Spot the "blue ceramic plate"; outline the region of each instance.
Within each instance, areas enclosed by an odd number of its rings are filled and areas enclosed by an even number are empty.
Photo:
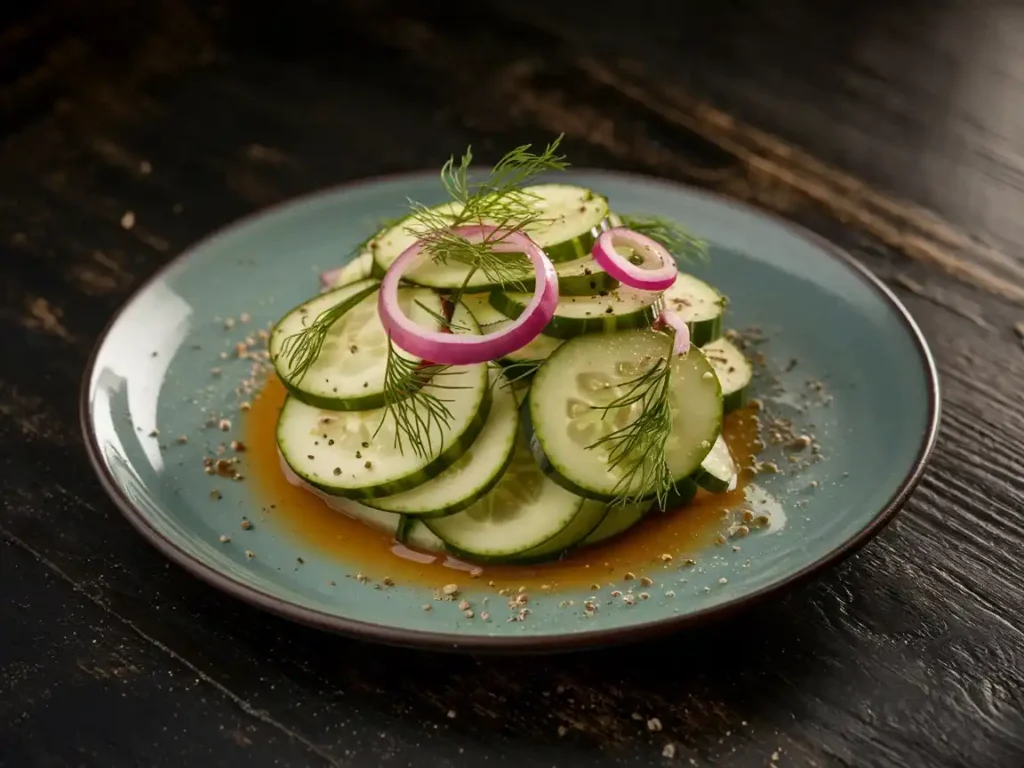
[[[443,200],[435,174],[416,174],[361,183],[299,199],[233,225],[180,256],[137,292],[109,326],[90,364],[84,385],[82,417],[91,459],[112,498],[135,528],[168,557],[218,589],[291,619],[375,641],[442,649],[518,651],[562,650],[636,639],[689,626],[781,591],[858,549],[890,520],[916,485],[935,440],[939,416],[937,373],[925,341],[907,311],[883,285],[834,247],[799,229],[724,199],[648,178],[601,172],[572,172],[567,180],[605,193],[615,211],[660,213],[686,224],[712,244],[710,262],[693,270],[729,296],[727,326],[756,333],[759,364],[754,393],[764,402],[763,430],[779,424],[816,437],[821,460],[790,462],[787,446],[769,444],[761,459],[782,471],[759,474],[747,488],[745,506],[769,518],[769,524],[725,543],[707,531],[665,559],[594,565],[594,584],[534,586],[523,621],[487,577],[450,576],[475,611],[471,619],[456,604],[435,600],[443,578],[399,578],[382,586],[383,572],[342,541],[352,527],[312,534],[296,531],[289,510],[276,505],[258,476],[236,481],[204,473],[203,462],[237,454],[221,443],[243,438],[241,402],[252,399],[251,360],[236,358],[235,343],[260,342],[258,331],[318,290],[317,273],[340,264],[345,253],[386,218],[403,212],[408,196],[427,203]],[[734,534],[738,510],[711,521]],[[241,474],[276,471],[247,465],[247,454],[239,454]]]

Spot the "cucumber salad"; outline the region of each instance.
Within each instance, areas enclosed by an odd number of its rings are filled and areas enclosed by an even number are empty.
[[[651,514],[678,514],[699,490],[716,494],[736,488],[738,467],[721,433],[723,414],[742,405],[753,371],[744,354],[721,334],[725,299],[715,288],[680,269],[704,254],[704,246],[680,225],[663,217],[614,211],[600,191],[535,179],[567,167],[555,141],[539,152],[516,147],[479,181],[469,174],[470,152],[445,164],[440,177],[451,199],[436,207],[411,202],[409,214],[368,237],[345,266],[323,274],[323,291],[281,317],[270,337],[270,359],[289,393],[278,418],[276,441],[288,477],[414,549],[449,553],[470,563],[546,561],[620,535]]]

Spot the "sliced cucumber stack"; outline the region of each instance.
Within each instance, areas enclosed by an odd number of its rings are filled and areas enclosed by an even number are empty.
[[[292,310],[274,328],[269,343],[270,357],[281,380],[295,398],[315,407],[334,410],[358,411],[380,407],[384,404],[384,387],[388,339],[377,313],[377,281],[365,280],[322,294]],[[428,289],[404,288],[399,291],[399,301],[407,315],[426,330],[440,330],[441,326],[435,316],[444,308],[438,295]],[[296,354],[287,341],[322,319],[327,313],[336,318],[326,327],[319,354],[304,372],[295,368]],[[406,359],[419,360],[404,353]]]
[[[689,326],[692,344],[702,346],[718,339],[722,331],[722,320],[726,303],[725,297],[708,284],[686,273],[679,272],[676,281],[664,294],[664,307],[679,315]]]
[[[390,342],[378,315],[379,280],[425,229],[458,223],[463,201],[423,210],[377,232],[362,253],[335,273],[332,287],[284,315],[270,336],[269,356],[289,393],[279,414],[276,437],[285,475],[336,509],[390,535],[409,548],[477,563],[533,564],[617,538],[652,513],[668,514],[686,506],[701,489],[718,494],[737,488],[741,475],[721,432],[723,413],[743,405],[752,381],[752,366],[740,350],[721,336],[725,299],[713,286],[682,272],[666,292],[641,291],[616,281],[590,253],[602,230],[623,225],[600,194],[571,184],[540,184],[519,190],[538,215],[520,226],[551,260],[558,279],[558,303],[542,334],[515,350],[495,338],[486,340],[492,359],[476,365],[446,366],[410,394],[396,384],[394,354],[406,359],[410,372],[449,358],[451,336],[416,339],[405,331],[400,341],[424,356],[414,357]],[[444,264],[425,256],[402,273],[397,296],[403,313],[426,331],[487,336],[511,327],[531,303],[535,286],[534,267],[523,253],[504,253],[505,282],[451,256]],[[690,327],[692,346],[683,355],[673,353],[671,334],[651,327],[665,308],[676,312]],[[638,283],[636,275],[617,269],[599,253],[600,262],[629,282]],[[665,241],[671,240],[672,222],[649,230]],[[475,198],[470,184],[471,205],[493,201],[491,197]]]
[[[646,471],[631,471],[631,460],[614,463],[609,455],[615,444],[599,442],[614,432],[621,435],[641,414],[644,406],[638,401],[605,410],[630,392],[638,380],[662,361],[668,360],[671,426],[665,449],[669,473],[674,483],[682,481],[698,469],[720,433],[722,414],[721,388],[706,357],[694,347],[684,356],[671,355],[671,339],[666,334],[649,330],[579,336],[560,347],[537,372],[531,386],[527,410],[531,440],[531,448],[539,464],[553,480],[569,490],[589,498],[613,500],[624,495],[640,499],[656,490],[643,486]]]
[[[518,406],[511,387],[500,386],[500,373],[491,369],[492,404],[487,419],[480,433],[456,461],[436,477],[400,494],[369,499],[365,503],[379,509],[409,516],[438,517],[456,513],[468,507],[492,489],[500,480],[512,458],[518,430]]]
[[[723,397],[723,409],[727,413],[742,407],[747,401],[749,389],[753,376],[752,365],[739,348],[727,339],[723,337],[703,346],[702,350],[714,368],[722,387]]]
[[[543,331],[543,335],[561,339],[568,339],[585,334],[604,334],[634,329],[650,327],[658,316],[662,308],[661,294],[621,286],[617,289],[592,296],[567,296],[560,299],[554,316]],[[492,306],[508,318],[517,319],[525,310],[532,298],[532,294],[515,292],[492,292],[489,299]]]

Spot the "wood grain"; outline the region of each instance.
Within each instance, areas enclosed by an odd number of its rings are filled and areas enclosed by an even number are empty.
[[[619,6],[597,1],[582,16],[565,3],[483,3],[458,14],[411,2],[291,3],[287,6],[159,1],[143,5],[64,1],[33,12],[10,10],[1,45],[0,191],[0,324],[5,340],[0,379],[0,634],[15,641],[0,643],[0,765],[252,765],[625,766],[688,765],[901,766],[1018,768],[1024,761],[1024,593],[1019,558],[1024,542],[1022,347],[1012,328],[1022,317],[1024,233],[1020,228],[1020,109],[1024,104],[1024,16],[1006,4],[833,2],[640,3],[629,24],[616,22]],[[657,174],[725,192],[793,218],[850,250],[901,294],[935,348],[943,381],[945,420],[933,467],[897,522],[859,555],[794,595],[727,622],[630,650],[531,660],[459,659],[361,645],[286,624],[214,593],[167,564],[128,528],[90,475],[77,431],[77,385],[87,354],[106,321],[133,288],[190,242],[250,211],[311,189],[374,174],[425,167],[470,142],[483,153],[564,130],[575,163]]]

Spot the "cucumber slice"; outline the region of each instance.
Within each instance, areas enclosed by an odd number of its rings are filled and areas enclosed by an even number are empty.
[[[495,333],[513,322],[491,306],[486,296],[471,295],[463,297],[462,301],[476,320],[484,334]],[[527,345],[511,352],[501,359],[503,363],[510,364],[545,360],[564,342],[547,336],[539,335]]]
[[[568,525],[546,542],[526,552],[513,556],[509,560],[519,563],[548,561],[562,557],[570,550],[580,545],[591,535],[607,516],[608,506],[602,502],[591,500],[584,500],[579,510]]]
[[[427,527],[451,549],[473,560],[511,560],[549,541],[571,524],[581,508],[583,500],[547,478],[534,461],[524,440],[520,437],[511,463],[501,480],[491,492],[467,509],[455,515],[424,520]]]
[[[400,515],[395,537],[398,542],[413,549],[426,552],[442,552],[446,549],[444,543],[433,534],[420,519],[404,515]]]
[[[635,389],[636,378],[650,370],[661,359],[670,358],[669,405],[673,424],[666,446],[666,458],[672,479],[678,483],[696,471],[720,433],[722,414],[720,386],[706,357],[695,347],[683,356],[672,355],[670,336],[650,329],[609,334],[582,336],[565,343],[541,366],[533,380],[526,410],[531,449],[544,471],[563,487],[587,498],[611,500],[624,496],[642,497],[654,490],[640,486],[642,472],[635,472],[632,480],[627,479],[628,461],[611,467],[609,457],[611,445],[593,445],[611,432],[627,428],[641,414],[642,402],[604,412],[602,408]]]
[[[707,456],[703,460],[699,469],[693,476],[694,481],[701,487],[708,491],[715,493],[727,492],[735,489],[738,481],[738,469],[727,444],[720,434]]]
[[[387,358],[388,340],[377,311],[377,282],[366,280],[320,295],[292,310],[274,327],[269,344],[270,357],[281,380],[292,395],[303,402],[323,409],[353,411],[377,408],[384,404],[384,382]],[[328,329],[319,355],[300,380],[295,380],[290,364],[290,355],[282,353],[285,339],[309,326],[322,313],[337,306],[343,313]],[[410,319],[429,330],[440,330],[441,326],[431,312],[439,314],[443,309],[440,297],[425,288],[401,288],[398,301]],[[409,359],[419,360],[403,353]]]
[[[538,245],[543,248],[551,261],[556,263],[575,260],[588,256],[598,235],[609,226],[607,222],[609,211],[607,199],[585,188],[571,185],[550,183],[523,187],[523,192],[536,197],[535,205],[542,219],[524,229]]]
[[[560,296],[591,296],[605,292],[614,290],[619,287],[620,283],[603,270],[591,256],[584,258],[555,264],[555,270],[558,277]],[[535,282],[531,279],[527,284],[525,291],[530,292],[534,291]],[[500,290],[502,286],[495,286],[495,290]]]
[[[638,290],[623,286],[602,295],[583,297],[571,296],[560,298],[554,317],[543,330],[544,335],[561,339],[568,339],[585,334],[601,334],[650,327],[662,309],[661,293]],[[532,298],[532,294],[515,292],[492,292],[489,298],[491,305],[505,316],[514,319],[524,312]]]
[[[335,511],[383,531],[390,536],[397,538],[399,528],[401,524],[401,515],[396,515],[378,510],[348,499],[340,499],[327,495],[317,488],[304,483],[315,495],[324,500],[325,504]]]
[[[688,505],[694,498],[699,488],[696,482],[692,478],[688,478],[677,482],[675,486],[669,493],[663,504],[660,505],[660,512],[674,512]]]
[[[607,200],[585,188],[555,184],[545,184],[524,188],[524,192],[537,196],[535,204],[542,219],[524,229],[554,263],[581,260],[589,255],[594,241],[604,226],[608,211]],[[489,291],[497,287],[479,270],[466,281],[470,269],[467,265],[451,261],[444,265],[425,260],[406,272],[403,278],[408,283],[440,290],[455,290],[464,286],[467,291]],[[379,234],[370,243],[374,275],[382,276],[398,256],[417,239],[406,228],[421,227],[411,216]],[[461,210],[461,203],[447,203],[430,210],[442,217],[455,215]],[[524,290],[530,290],[533,271],[527,260],[522,257]]]
[[[334,283],[332,287],[336,289],[368,279],[372,276],[373,256],[369,251],[365,251],[341,268],[336,274]]]
[[[722,387],[724,412],[728,413],[745,405],[753,375],[753,367],[741,350],[723,337],[703,346],[702,350],[714,368]]]
[[[621,534],[639,522],[652,507],[652,502],[641,502],[634,504],[614,505],[607,507],[607,513],[601,522],[582,542],[582,546],[590,546],[608,540]],[[601,502],[590,500],[587,504],[601,504]]]
[[[450,414],[446,428],[439,434],[436,428],[432,430],[434,451],[421,457],[404,440],[404,452],[396,443],[396,422],[393,414],[382,408],[360,411],[327,411],[288,396],[280,414],[277,427],[278,448],[291,470],[303,480],[329,494],[363,499],[396,494],[418,486],[439,475],[468,450],[486,423],[492,400],[487,364],[449,367],[423,389],[444,402]],[[452,319],[455,324],[478,330],[470,313],[459,304]]]
[[[518,430],[518,406],[511,387],[498,385],[499,372],[491,368],[492,405],[483,429],[466,452],[435,478],[403,493],[373,499],[366,502],[376,508],[409,516],[438,517],[456,513],[468,507],[492,489],[500,480],[512,458]]]
[[[692,343],[699,347],[719,339],[722,331],[722,322],[726,301],[718,291],[706,283],[686,273],[679,272],[676,282],[664,292],[664,308],[674,311],[687,323],[690,329]]]

